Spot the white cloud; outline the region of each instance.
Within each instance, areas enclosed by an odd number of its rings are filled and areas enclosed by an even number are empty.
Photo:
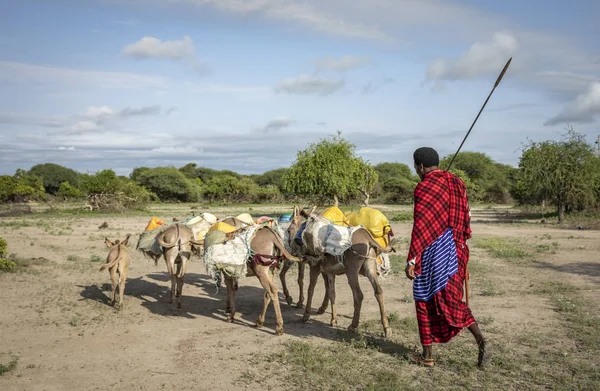
[[[152,58],[159,59],[165,59],[178,61],[182,61],[198,73],[203,74],[210,72],[210,67],[201,61],[196,57],[194,44],[192,40],[189,36],[185,36],[182,40],[162,41],[157,38],[149,36],[145,36],[137,42],[127,45],[121,51],[122,55],[130,56],[140,60]]]
[[[108,106],[91,106],[81,113],[69,116],[57,117],[47,117],[31,115],[15,114],[6,114],[0,113],[0,124],[22,125],[31,127],[52,128],[52,134],[54,138],[61,134],[72,135],[79,135],[92,132],[103,133],[111,129],[106,128],[107,125],[113,126],[134,117],[153,116],[168,116],[174,111],[174,107],[162,112],[161,106],[156,105],[137,108],[126,107],[120,110],[116,110]]]
[[[70,129],[71,129],[71,134],[79,134],[92,131],[96,131],[100,129],[100,126],[98,122],[90,121],[79,121],[72,125]]]
[[[574,102],[568,105],[556,116],[550,119],[543,124],[547,126],[556,125],[562,123],[593,123],[595,115],[600,115],[600,82],[593,82],[585,92],[577,96]]]
[[[332,94],[343,88],[345,83],[343,80],[334,80],[313,76],[303,75],[296,77],[286,78],[279,83],[275,88],[275,92],[279,94],[280,93],[304,95],[317,95],[324,96]]]
[[[464,53],[461,57],[454,61],[447,59],[438,59],[433,62],[427,70],[427,79],[436,81],[445,80],[455,80],[476,78],[483,75],[494,74],[498,74],[509,58],[514,55],[519,47],[519,43],[515,37],[511,34],[502,32],[496,32],[490,41],[474,43],[469,50]]]
[[[348,20],[336,12],[328,12],[319,7],[319,1],[312,5],[305,1],[301,2],[282,0],[174,0],[170,2],[205,6],[209,6],[223,11],[242,15],[257,14],[269,19],[285,22],[293,22],[318,32],[336,36],[388,42],[394,42],[393,38],[379,28]]]
[[[127,45],[123,48],[122,53],[136,58],[154,58],[180,60],[194,55],[194,45],[191,38],[189,36],[185,36],[182,40],[166,41],[162,41],[154,37],[147,36],[132,44]]]
[[[280,118],[275,118],[271,120],[264,126],[259,128],[255,130],[262,133],[268,133],[272,131],[277,132],[288,127],[295,122],[291,118],[285,117],[278,117]]]
[[[83,86],[88,87],[94,87],[104,89],[129,89],[152,88],[166,88],[166,81],[161,77],[143,75],[130,73],[87,70],[68,68],[42,66],[16,62],[0,61],[0,84],[27,84],[50,85],[57,85],[62,88],[70,85],[80,88]]]
[[[347,55],[340,58],[326,57],[327,58],[318,59],[316,62],[317,69],[321,70],[323,69],[327,69],[339,71],[344,71],[352,69],[358,68],[367,64],[371,61],[369,58],[349,55]]]

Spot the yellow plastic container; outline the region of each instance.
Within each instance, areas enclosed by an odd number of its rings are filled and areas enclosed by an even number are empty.
[[[387,247],[388,243],[388,238],[389,237],[385,236],[380,238],[375,238],[376,241],[380,246],[384,248]]]
[[[321,217],[323,217],[329,220],[333,223],[337,225],[348,226],[348,223],[346,217],[343,212],[339,208],[334,206],[327,209],[321,213]]]
[[[208,231],[212,231],[219,230],[223,232],[228,233],[236,231],[237,229],[236,227],[226,223],[222,222],[218,222],[210,227]]]
[[[149,231],[157,228],[163,225],[164,221],[161,219],[157,217],[152,217],[145,229],[147,231]]]
[[[379,238],[383,237],[389,233],[391,229],[389,222],[385,215],[380,211],[372,208],[364,207],[357,212],[351,213],[346,217],[350,226],[357,226],[361,225],[367,229],[375,238]]]

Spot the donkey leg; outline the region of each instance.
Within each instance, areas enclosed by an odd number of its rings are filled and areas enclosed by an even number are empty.
[[[127,275],[127,269],[121,271],[120,275],[119,288],[120,293],[119,296],[120,296],[119,303],[119,309],[122,309],[124,304],[124,294],[125,286]]]
[[[379,305],[382,327],[383,325],[385,338],[389,338],[392,334],[392,330],[389,324],[389,321],[385,311],[384,301],[383,294],[383,290],[381,286],[377,277],[377,268],[376,261],[372,263],[364,266],[365,275],[369,280],[374,290],[374,293]]]
[[[318,309],[317,314],[321,315],[325,313],[328,307],[329,303],[329,291],[330,287],[328,278],[326,273],[321,273],[321,274],[323,278],[325,288],[325,292],[322,304],[320,308]]]
[[[229,312],[229,315],[227,319],[228,322],[233,323],[236,310],[235,305],[235,283],[232,277],[231,277],[225,273],[223,273],[224,278],[227,289],[228,298],[227,299],[227,312]]]
[[[318,265],[314,266],[310,264],[310,279],[309,283],[307,300],[305,310],[303,317],[303,322],[307,322],[310,318],[310,314],[313,296],[314,296],[314,292],[320,271],[320,266]]]
[[[335,274],[327,274],[328,285],[327,294],[331,303],[332,308],[330,326],[334,327],[337,326],[337,311],[335,301],[336,296],[335,287]]]
[[[112,299],[111,304],[114,305],[116,304],[117,295],[118,279],[116,273],[117,275],[117,266],[113,266],[110,270],[109,268],[111,280],[112,294]]]
[[[357,271],[353,270],[347,270],[347,278],[353,294],[354,310],[353,319],[351,324],[348,328],[348,331],[355,332],[358,327],[359,323],[360,314],[362,303],[364,296],[360,288],[359,281],[359,276]]]
[[[265,319],[267,310],[270,303],[272,299],[271,292],[271,286],[268,274],[268,270],[265,270],[265,266],[255,266],[255,273],[260,283],[264,290],[264,297],[263,306],[260,314],[255,324],[259,328],[263,326]]]
[[[299,288],[299,297],[298,301],[296,305],[297,308],[302,308],[304,305],[304,294],[303,290],[304,286],[305,264],[304,260],[303,262],[298,262],[298,278],[297,280]]]
[[[291,263],[286,261],[287,262],[284,262],[281,270],[279,276],[282,286],[284,295],[286,299],[287,304],[290,305],[293,303],[293,299],[290,295],[289,292],[286,282],[286,275],[291,266]]]

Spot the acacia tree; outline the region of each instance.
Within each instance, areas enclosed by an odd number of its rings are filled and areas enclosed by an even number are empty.
[[[355,156],[355,145],[342,138],[339,130],[336,136],[323,139],[317,143],[312,143],[305,149],[297,153],[297,159],[285,174],[283,179],[285,191],[313,199],[322,205],[327,200],[335,199],[336,205],[338,199],[348,199],[362,194],[364,204],[368,205],[370,195],[378,179],[378,174],[369,163],[364,161],[359,157]]]
[[[597,187],[600,170],[597,166],[597,159],[594,155],[593,149],[586,141],[583,135],[577,133],[571,128],[567,128],[568,132],[561,141],[530,142],[523,152],[519,165],[519,171],[517,175],[517,183],[513,192],[516,198],[522,203],[536,203],[547,202],[556,205],[559,223],[563,221],[565,212],[575,208],[579,209],[597,204],[598,198]]]

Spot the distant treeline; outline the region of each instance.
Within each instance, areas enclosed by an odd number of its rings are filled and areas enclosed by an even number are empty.
[[[109,168],[93,174],[80,173],[72,169],[52,163],[38,164],[27,171],[19,169],[13,176],[8,175],[0,176],[0,202],[14,202],[33,200],[93,200],[99,204],[101,197],[119,197],[122,207],[143,206],[149,202],[207,202],[228,204],[235,203],[275,203],[308,200],[315,198],[330,200],[337,197],[342,202],[364,202],[390,204],[411,203],[413,191],[419,180],[413,168],[401,163],[391,162],[370,165],[354,155],[354,146],[339,136],[332,139],[323,140],[298,153],[298,160],[290,168],[281,168],[254,175],[244,175],[228,170],[216,170],[190,163],[180,167],[136,167],[129,176],[118,176]],[[485,154],[477,152],[463,152],[458,155],[451,170],[466,183],[470,202],[497,203],[515,203],[533,205],[554,205],[559,215],[573,210],[596,209],[600,198],[600,160],[582,136],[571,130],[563,140],[532,143],[525,147],[518,168],[498,163]],[[451,156],[445,156],[440,163],[441,168],[447,167]]]

